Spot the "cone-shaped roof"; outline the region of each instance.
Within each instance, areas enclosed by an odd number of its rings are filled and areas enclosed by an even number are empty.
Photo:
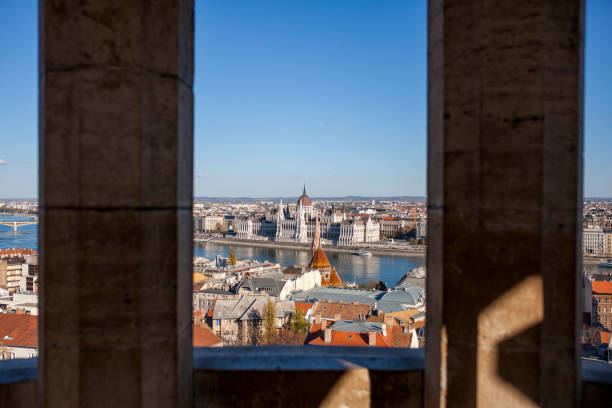
[[[310,266],[311,268],[320,269],[331,268],[331,266],[322,248],[320,247],[315,250],[315,251],[311,261]]]

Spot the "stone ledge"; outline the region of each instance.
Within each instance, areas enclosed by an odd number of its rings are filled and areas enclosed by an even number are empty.
[[[209,348],[194,348],[194,370],[231,370],[274,371],[343,370],[350,366],[354,365],[372,370],[397,371],[424,371],[424,349],[406,349],[328,346],[267,346],[261,347],[241,346],[239,347]]]
[[[36,380],[37,376],[37,358],[33,358],[29,359],[0,360],[0,385],[17,383],[22,382]]]
[[[581,360],[582,382],[584,383],[586,382],[604,384],[612,384],[612,364],[604,361],[586,359],[582,358]]]

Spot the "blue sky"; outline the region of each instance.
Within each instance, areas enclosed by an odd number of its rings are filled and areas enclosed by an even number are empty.
[[[199,196],[277,196],[297,195],[305,181],[311,195],[425,195],[426,165],[426,2],[417,0],[353,1],[310,0],[306,1],[196,0],[195,156],[195,193]],[[0,198],[37,197],[37,0],[6,0],[0,6]],[[587,6],[586,82],[585,93],[585,195],[612,197],[611,140],[612,48],[606,43],[612,36],[612,2],[605,0],[588,0]]]

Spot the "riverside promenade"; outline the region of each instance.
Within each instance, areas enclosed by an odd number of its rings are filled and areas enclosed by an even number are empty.
[[[379,243],[365,243],[360,246],[347,246],[325,245],[325,252],[337,252],[350,253],[358,251],[367,251],[375,255],[393,256],[402,257],[425,257],[426,253],[426,246],[417,246],[387,243],[383,244]],[[254,240],[231,238],[214,235],[212,236],[200,234],[194,234],[194,241],[201,242],[211,242],[230,245],[270,248],[292,249],[301,250],[310,250],[312,243],[303,243],[264,240]]]

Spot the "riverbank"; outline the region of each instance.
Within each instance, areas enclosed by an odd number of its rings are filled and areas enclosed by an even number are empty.
[[[293,249],[297,250],[308,251],[311,249],[311,244],[307,243],[303,244],[292,242],[284,242],[260,240],[248,240],[229,238],[215,237],[211,240],[196,236],[193,240],[204,243],[209,242],[229,245],[268,248]],[[426,252],[424,247],[418,248],[389,248],[351,247],[325,246],[325,252],[351,253],[364,250],[376,255],[400,257],[426,257]]]

